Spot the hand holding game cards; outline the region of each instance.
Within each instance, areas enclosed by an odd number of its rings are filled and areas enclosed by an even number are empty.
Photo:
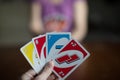
[[[42,70],[46,63],[50,61],[51,60],[53,60],[55,65],[53,70],[54,74],[56,74],[57,77],[58,75],[59,80],[63,80],[69,76],[81,63],[87,59],[90,55],[84,48],[80,43],[75,40],[71,38],[71,33],[67,32],[63,33],[65,32],[54,32],[52,33],[47,33],[43,35],[39,35],[39,36],[32,39],[32,41],[31,41],[21,48],[21,51],[22,53],[30,64],[34,70],[38,73]]]

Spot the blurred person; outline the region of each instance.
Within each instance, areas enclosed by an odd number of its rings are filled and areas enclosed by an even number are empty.
[[[72,37],[77,40],[82,41],[86,34],[87,30],[87,2],[84,0],[33,0],[32,3],[32,9],[30,23],[30,27],[31,31],[37,34],[42,34],[46,32],[50,32],[54,31],[59,32],[72,32]],[[36,74],[34,70],[30,70],[24,74],[23,73],[22,80],[55,80],[55,75],[49,75],[52,73],[53,65],[53,63],[50,67],[46,66],[44,70],[40,74],[35,77],[34,77]]]
[[[43,70],[40,74],[38,74],[33,70],[32,69],[23,74],[21,78],[23,80],[58,80],[58,78],[53,74],[51,74],[53,69],[54,65],[53,61],[50,61],[50,63],[49,61]],[[36,75],[37,75],[37,76],[36,77]]]
[[[32,5],[31,9],[32,8],[30,23],[30,27],[31,31],[37,34],[42,34],[46,32],[50,32],[54,31],[59,32],[72,32],[72,37],[77,40],[80,41],[82,41],[84,38],[87,32],[87,10],[88,12],[87,8],[87,4],[86,0],[32,0]]]

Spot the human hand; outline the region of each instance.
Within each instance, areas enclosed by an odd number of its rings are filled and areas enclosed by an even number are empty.
[[[54,74],[51,74],[54,66],[54,64],[53,61],[48,62],[43,70],[41,73],[37,75],[37,73],[34,70],[30,70],[26,72],[25,74],[23,74],[21,78],[22,78],[22,80],[58,80],[58,78],[56,78],[56,76]],[[37,76],[36,75],[37,75]]]

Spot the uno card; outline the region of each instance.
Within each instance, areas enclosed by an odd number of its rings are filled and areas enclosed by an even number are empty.
[[[34,43],[35,48],[38,54],[40,62],[42,63],[40,64],[44,66],[46,62],[45,59],[46,61],[46,43],[45,45],[46,41],[46,36],[45,35],[41,35],[32,39]]]
[[[34,48],[34,46],[31,40],[29,43],[28,43],[20,49],[22,53],[32,67],[37,73],[41,70],[40,62],[37,54]]]
[[[59,52],[60,49],[66,45],[66,43],[68,43],[69,42],[71,38],[71,34],[67,32],[68,33],[65,33],[61,32],[63,33],[57,32],[58,33],[54,32],[52,33],[47,33],[46,36],[46,47],[47,57],[47,61],[51,61],[49,60],[54,59],[54,55]]]
[[[72,40],[58,52],[57,55],[53,55],[55,56],[54,62],[55,64],[53,72],[62,80],[66,80],[64,79],[69,76],[80,64],[88,58],[90,54],[86,51],[88,50],[85,50],[83,46],[78,43],[77,41],[73,40]]]

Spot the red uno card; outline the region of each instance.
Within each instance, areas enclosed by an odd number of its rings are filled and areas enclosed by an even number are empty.
[[[68,41],[68,44],[61,49],[60,52],[59,52],[55,55],[54,64],[55,62],[54,71],[53,72],[61,79],[59,80],[63,80],[69,76],[80,64],[88,58],[90,54],[85,49],[81,44],[76,41],[72,39],[69,43]]]
[[[46,41],[46,36],[45,35],[41,35],[32,39],[34,43],[35,48],[37,52],[40,59],[41,65],[44,66],[46,62],[46,43],[45,45]]]

